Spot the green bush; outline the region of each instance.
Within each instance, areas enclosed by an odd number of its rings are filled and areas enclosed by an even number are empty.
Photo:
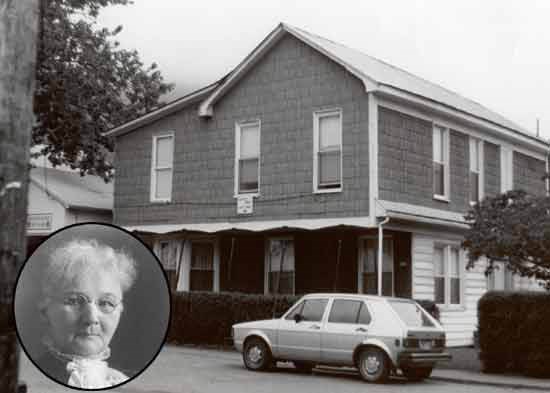
[[[231,326],[235,323],[279,317],[293,304],[298,300],[298,296],[247,294],[230,292],[224,293],[202,292],[179,292],[172,295],[172,309],[170,330],[168,336],[168,342],[179,344],[185,343],[223,345],[231,334]],[[439,310],[433,301],[425,300],[417,301],[429,312],[439,319]]]
[[[492,291],[487,293],[479,300],[478,307],[480,355],[484,372],[517,372],[532,376],[550,377],[550,294],[534,292],[514,292]]]

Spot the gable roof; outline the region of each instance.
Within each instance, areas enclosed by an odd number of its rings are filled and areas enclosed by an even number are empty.
[[[113,210],[113,183],[105,183],[100,177],[90,175],[82,176],[77,172],[68,171],[44,167],[35,167],[30,170],[30,181],[32,182],[62,204],[66,209],[99,210]]]

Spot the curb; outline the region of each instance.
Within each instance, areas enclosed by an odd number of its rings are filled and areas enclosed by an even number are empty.
[[[482,381],[473,379],[460,379],[448,377],[431,376],[429,379],[462,384],[469,384],[489,386],[496,387],[518,389],[525,389],[545,391],[548,392],[550,388],[547,386],[532,385],[528,384],[514,383],[502,383],[486,381]]]

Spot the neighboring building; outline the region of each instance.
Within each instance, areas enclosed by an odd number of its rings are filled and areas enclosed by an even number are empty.
[[[65,226],[82,222],[112,222],[113,190],[112,182],[107,184],[100,178],[96,176],[80,176],[79,172],[43,167],[33,167],[30,172],[27,230],[28,254],[34,250],[48,235]]]
[[[463,215],[476,200],[513,188],[522,188],[531,193],[544,194],[545,142],[499,115],[466,98],[367,55],[282,23],[261,42],[231,73],[219,81],[109,132],[116,140],[115,223],[139,233],[154,249],[170,274],[173,287],[179,290],[239,291],[253,293],[301,293],[332,290],[377,294],[379,229],[382,225],[382,294],[434,300],[439,302],[450,345],[470,345],[476,325],[477,300],[488,288],[482,265],[467,272],[461,242],[466,225]]]

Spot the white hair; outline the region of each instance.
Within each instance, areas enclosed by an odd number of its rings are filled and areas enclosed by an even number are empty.
[[[95,239],[87,240],[77,239],[70,241],[55,249],[49,258],[47,267],[45,268],[42,285],[42,289],[44,296],[49,297],[59,290],[60,286],[70,281],[76,277],[91,271],[104,271],[117,275],[123,292],[127,291],[131,287],[135,280],[137,274],[134,259],[126,252],[122,250],[116,250],[107,245],[101,244]]]

